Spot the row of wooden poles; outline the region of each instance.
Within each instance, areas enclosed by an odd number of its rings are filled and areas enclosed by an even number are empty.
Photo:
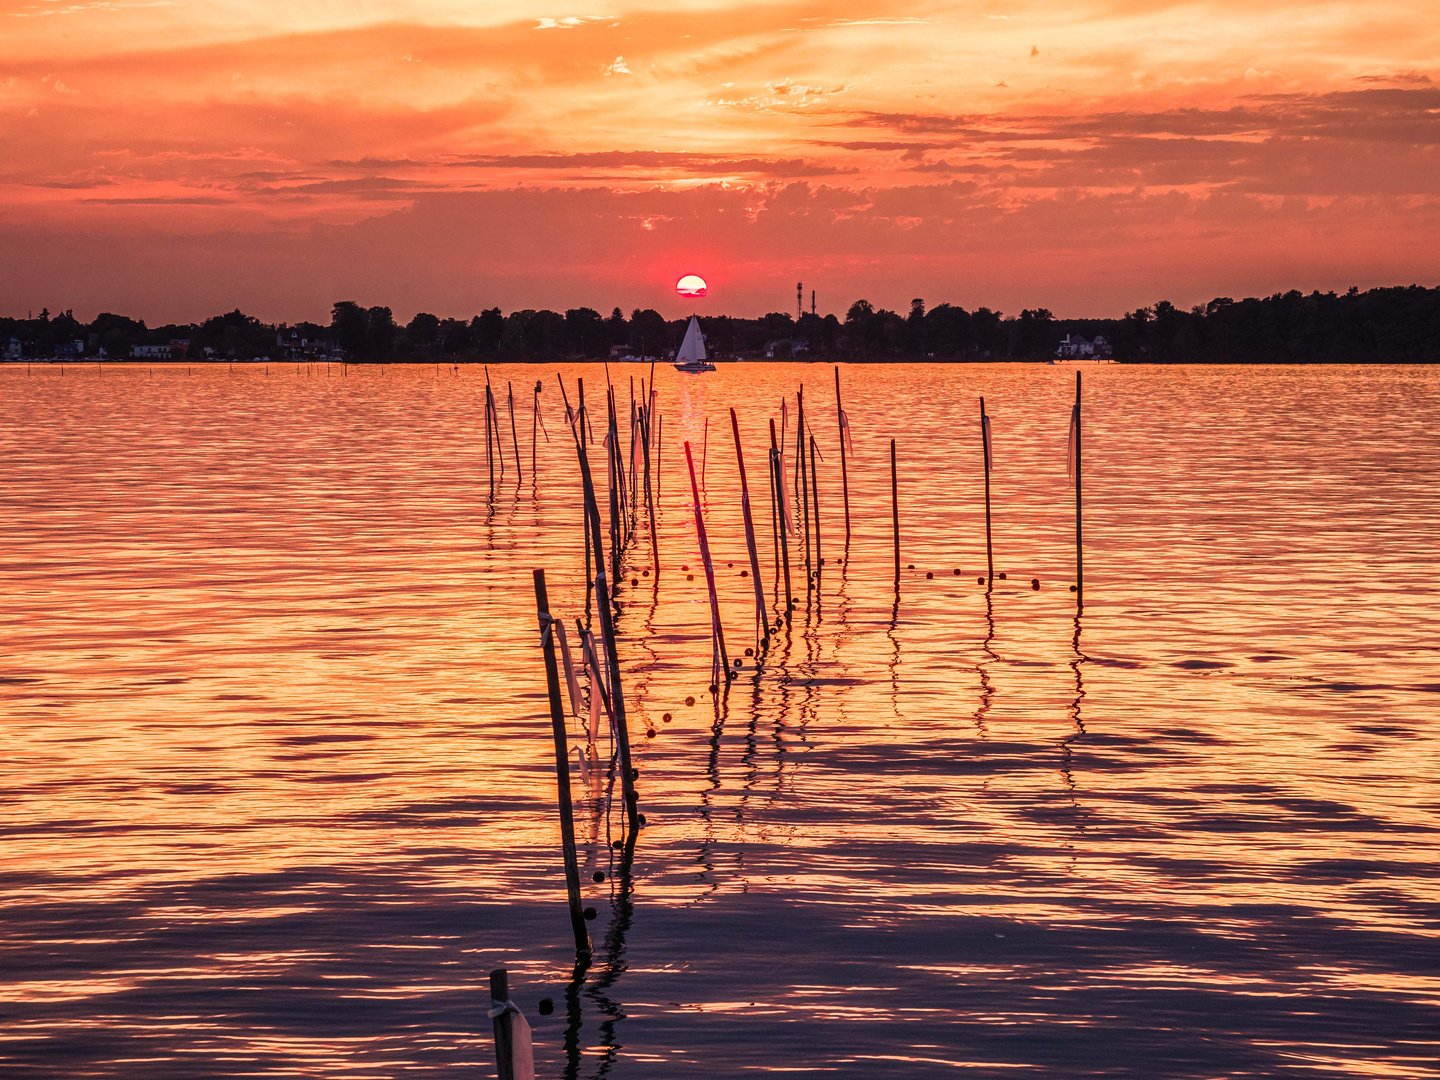
[[[607,382],[605,451],[607,456],[610,550],[607,570],[601,517],[590,460],[593,437],[581,379],[574,407],[561,381],[567,424],[572,432],[582,481],[588,621],[592,596],[600,630],[598,640],[581,619],[574,622],[585,669],[589,672],[588,749],[593,749],[601,711],[607,717],[612,743],[611,768],[619,767],[626,822],[618,845],[629,859],[645,817],[640,813],[616,640],[612,583],[619,578],[622,554],[637,534],[637,517],[642,499],[648,519],[654,573],[660,570],[656,527],[661,431],[652,365],[649,381],[641,379],[638,402],[632,385],[630,405],[630,459],[627,471],[619,440],[619,412],[614,387]],[[534,570],[534,585],[555,755],[559,817],[567,896],[578,970],[588,964],[592,953],[581,892],[572,800],[568,720],[562,685],[562,663],[571,711],[580,716],[584,708],[564,622],[551,614],[545,570]],[[529,1027],[509,996],[505,971],[491,973],[492,1015],[500,1080],[529,1080],[534,1076]],[[805,423],[803,387],[797,399],[797,477],[803,523],[807,588],[817,587],[822,564],[815,438]],[[792,520],[783,437],[771,418],[768,460],[776,573],[785,583],[784,623],[789,623],[796,604],[790,580],[789,534],[797,531]],[[692,448],[684,442],[701,559],[705,571],[712,626],[712,694],[735,677],[727,653]],[[760,575],[760,563],[738,419],[732,407],[730,416],[740,480],[741,506],[755,600],[759,659],[768,645],[772,628]],[[1081,442],[1081,376],[1077,371],[1067,450],[1067,470],[1075,488],[1076,604],[1083,605]],[[995,581],[990,480],[993,467],[990,418],[981,397],[979,423],[984,465],[987,588]],[[505,470],[496,395],[486,372],[487,453],[493,495],[497,461],[502,481]],[[849,423],[841,403],[838,367],[834,374],[847,553],[850,536],[848,473]],[[898,603],[901,575],[897,443],[890,439],[894,583]],[[521,467],[514,415],[514,389],[507,385],[507,401],[517,477]],[[532,476],[536,465],[537,431],[543,431],[537,381],[532,422]],[[577,761],[588,771],[586,754],[576,747]],[[814,521],[813,562],[810,522]]]

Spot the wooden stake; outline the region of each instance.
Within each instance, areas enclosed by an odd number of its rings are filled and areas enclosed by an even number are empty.
[[[712,615],[712,676],[717,666],[723,669],[724,679],[728,683],[733,676],[726,651],[714,578],[714,572],[703,517],[698,482],[696,478],[690,444],[686,439],[684,447],[691,482],[698,539],[705,572]],[[718,685],[719,679],[713,679]]]
[[[891,471],[892,477],[892,514],[894,545],[894,569],[896,594],[898,598],[900,579],[900,541],[898,507],[898,478],[896,458],[896,442],[893,438],[890,442]]]
[[[813,585],[814,576],[811,558],[811,543],[808,480],[806,462],[805,426],[802,383],[797,395],[797,474],[803,523],[804,559],[807,577],[807,596]]]
[[[775,423],[772,417],[770,422],[772,445],[770,450],[772,483],[775,501],[781,515],[778,528],[779,544],[784,575],[786,602],[784,614],[787,625],[791,623],[794,604],[789,563],[787,530],[783,516],[784,510],[783,460],[776,443]]]
[[[492,1006],[490,1010],[496,1049],[498,1080],[534,1080],[533,1049],[529,1024],[509,997],[507,972],[502,968],[490,972],[490,982]]]
[[[814,571],[818,586],[818,581],[822,572],[823,560],[821,550],[820,519],[818,497],[818,476],[816,468],[816,444],[812,434],[809,439],[811,492],[812,496],[811,502],[814,518],[815,566]]]
[[[484,408],[485,414],[486,438],[487,464],[489,475],[490,494],[493,498],[495,480],[492,450],[491,415],[489,405],[489,386],[487,381],[486,392],[486,400]]]
[[[591,951],[582,908],[569,776],[569,751],[565,711],[562,703],[553,629],[558,623],[549,613],[544,569],[535,569],[533,573],[542,649],[550,706],[556,765],[559,815],[569,908],[578,960],[589,958]]]
[[[836,392],[837,424],[840,446],[840,460],[842,472],[842,490],[844,503],[845,532],[847,547],[851,533],[850,518],[850,511],[848,497],[848,474],[846,462],[846,425],[845,416],[841,402],[840,375],[837,364],[834,369]]]
[[[514,410],[513,384],[507,381],[507,395],[510,424],[512,431],[512,442],[517,470],[517,485],[522,479]]]
[[[638,802],[634,786],[634,779],[623,693],[621,689],[619,664],[614,632],[612,601],[604,570],[605,562],[601,545],[600,520],[585,445],[577,439],[577,450],[580,463],[587,517],[595,544],[594,561],[598,571],[595,578],[596,598],[607,657],[612,708],[618,737],[617,741],[622,772],[622,784],[629,821],[632,829],[638,825]]]
[[[1076,568],[1077,604],[1083,604],[1083,556],[1082,533],[1082,423],[1081,400],[1081,373],[1077,369],[1072,421],[1074,457],[1075,516]]]
[[[768,644],[769,636],[768,614],[765,607],[763,588],[760,581],[760,568],[745,466],[735,408],[730,409],[741,487],[742,511],[756,604],[756,621],[762,646]]]
[[[991,501],[991,478],[992,461],[990,427],[990,421],[985,409],[984,397],[980,397],[980,419],[983,455],[987,569],[986,581],[988,586],[992,584],[994,579],[993,558]]]

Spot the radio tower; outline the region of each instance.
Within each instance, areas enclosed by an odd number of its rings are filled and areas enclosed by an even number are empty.
[[[797,282],[797,321],[803,317],[803,282]]]
[[[812,289],[812,316],[816,315],[816,309],[815,290]]]

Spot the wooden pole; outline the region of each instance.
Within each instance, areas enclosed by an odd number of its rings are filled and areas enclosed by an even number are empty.
[[[562,703],[552,627],[560,624],[550,616],[544,569],[535,569],[533,573],[543,656],[550,706],[556,765],[558,803],[568,902],[578,959],[588,959],[591,950],[582,907],[569,775],[569,750],[565,711]]]
[[[708,415],[704,422],[702,445],[702,466],[700,474],[700,486],[702,490],[706,489],[705,481],[708,458]]]
[[[693,465],[693,458],[690,445],[687,439],[684,446],[691,483],[698,539],[706,578],[712,616],[712,675],[717,666],[723,670],[724,678],[727,684],[733,676],[726,651],[714,577],[714,572],[703,517],[698,483]]]
[[[845,416],[841,402],[840,373],[836,364],[834,371],[836,392],[837,424],[840,446],[840,459],[842,474],[842,489],[844,504],[845,532],[847,547],[850,537],[851,530],[850,521],[850,511],[848,497],[848,473],[846,461],[845,434]]]
[[[892,483],[892,515],[894,546],[894,564],[895,588],[898,597],[900,581],[900,542],[898,504],[898,480],[896,450],[896,442],[893,438],[890,442],[891,471]]]
[[[1073,408],[1074,459],[1076,568],[1077,605],[1083,603],[1083,556],[1082,533],[1082,422],[1081,399],[1081,372],[1076,371],[1075,400]]]
[[[759,630],[762,646],[768,643],[769,635],[768,614],[765,607],[763,588],[760,581],[760,568],[746,473],[737,418],[735,408],[730,411],[741,486],[742,511],[756,605],[756,623]]]
[[[607,462],[609,482],[609,498],[611,557],[611,581],[619,581],[620,541],[620,518],[619,485],[621,481],[618,451],[618,442],[613,395],[607,392]]]
[[[624,697],[620,681],[620,670],[614,632],[610,590],[603,571],[596,576],[597,605],[606,652],[610,686],[610,698],[616,732],[622,776],[622,790],[631,831],[639,826],[638,798],[635,786],[636,773],[631,762],[631,751]]]
[[[813,434],[809,438],[811,496],[811,502],[814,518],[815,564],[815,575],[817,583],[822,572],[823,561],[821,549],[820,518],[818,496],[818,476],[816,466],[816,446]]]
[[[988,586],[994,583],[992,532],[991,489],[991,477],[992,461],[989,417],[986,412],[984,398],[980,397],[980,419],[983,455],[987,568],[986,580]]]
[[[772,483],[776,504],[779,509],[780,519],[778,525],[779,545],[784,577],[786,602],[784,614],[787,625],[791,623],[794,604],[789,564],[787,531],[784,516],[783,460],[776,444],[775,424],[773,418],[770,422],[772,442],[770,454],[771,462]]]
[[[534,394],[532,412],[532,482],[535,477],[536,469],[537,441],[538,415],[538,401],[541,385],[537,379]]]
[[[807,577],[807,594],[813,586],[814,574],[811,559],[811,542],[808,479],[806,464],[805,426],[802,383],[797,395],[797,478],[803,522],[804,558]]]
[[[486,398],[484,407],[485,415],[487,464],[489,477],[490,494],[493,498],[495,481],[492,448],[491,417],[489,403],[489,386],[487,381],[486,392]]]
[[[496,1049],[498,1080],[534,1080],[533,1050],[530,1029],[523,1015],[509,998],[508,975],[504,968],[490,972],[490,983],[492,1006],[490,1010]]]
[[[622,786],[629,820],[632,830],[638,823],[638,800],[636,795],[623,693],[621,689],[619,661],[614,634],[612,600],[604,569],[605,563],[601,544],[600,519],[585,445],[577,439],[577,450],[580,463],[587,517],[595,543],[594,561],[598,571],[595,578],[596,598],[607,657],[612,708],[615,722],[622,775]]]
[[[516,431],[513,388],[513,384],[507,380],[507,400],[510,422],[512,430],[512,442],[517,470],[517,485],[522,481],[520,458],[518,447],[518,438]]]

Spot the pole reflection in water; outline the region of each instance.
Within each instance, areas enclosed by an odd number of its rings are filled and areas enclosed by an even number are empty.
[[[338,379],[277,379],[244,367],[171,378],[128,370],[0,372],[13,423],[0,425],[0,489],[10,510],[0,595],[6,852],[3,1074],[184,1079],[236,1075],[461,1077],[491,1056],[482,1003],[487,970],[512,969],[544,1076],[657,1080],[775,1071],[877,1077],[1077,1075],[1427,1076],[1440,992],[1433,949],[1437,610],[1430,553],[1440,509],[1429,436],[1440,424],[1440,369],[1095,367],[1085,377],[1084,597],[1075,594],[1075,495],[1059,466],[1074,375],[1033,365],[850,365],[844,407],[858,422],[843,470],[819,471],[839,435],[817,431],[807,502],[833,511],[827,568],[792,610],[781,521],[772,504],[769,654],[730,695],[707,695],[709,602],[704,583],[659,571],[657,550],[691,551],[689,485],[659,485],[652,468],[735,407],[742,443],[769,455],[767,403],[794,395],[803,366],[739,364],[697,377],[617,365],[613,386],[637,376],[636,451],[619,554],[585,545],[575,439],[535,437],[528,477],[489,492],[480,371],[358,365]],[[555,820],[554,746],[536,654],[531,569],[546,567],[552,612],[578,617],[594,599],[586,557],[613,572],[612,635],[647,823],[627,831],[615,742],[583,751],[574,802],[582,903],[598,910],[592,966],[576,971]],[[721,618],[735,628],[757,618],[737,472],[719,460],[704,493]],[[972,393],[1005,419],[1004,468],[991,492],[1009,580],[952,573],[984,564],[982,455],[939,402]],[[890,438],[906,445],[903,630],[894,564]],[[553,372],[493,364],[493,385]],[[584,367],[560,366],[573,405]],[[770,463],[751,472],[800,497]]]

